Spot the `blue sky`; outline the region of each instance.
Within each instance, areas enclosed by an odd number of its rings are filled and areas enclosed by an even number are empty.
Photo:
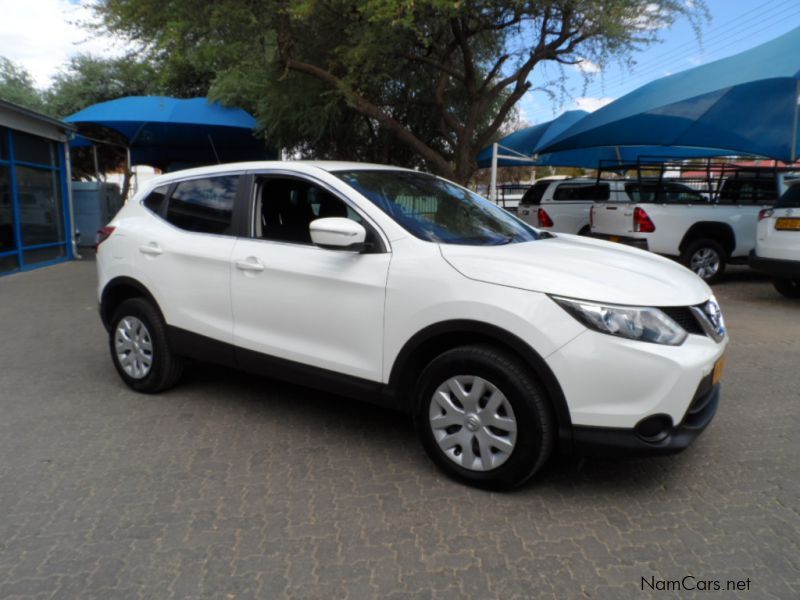
[[[749,49],[800,26],[800,0],[705,0],[712,19],[702,26],[702,37],[698,39],[687,19],[681,19],[670,28],[660,32],[661,42],[633,55],[635,65],[631,68],[609,63],[601,73],[595,73],[585,90],[583,75],[577,67],[565,67],[570,97],[554,100],[540,92],[528,93],[519,104],[521,117],[531,124],[550,120],[565,110],[577,108],[592,110],[609,101],[615,99],[652,80]],[[549,65],[532,76],[531,80],[536,86],[559,76],[559,70]],[[587,64],[588,70],[594,70],[594,65]]]

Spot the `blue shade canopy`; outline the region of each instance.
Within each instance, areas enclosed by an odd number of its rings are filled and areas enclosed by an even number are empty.
[[[679,158],[691,158],[720,156],[731,154],[727,150],[708,148],[696,148],[653,146],[604,146],[537,154],[539,148],[545,147],[564,132],[590,115],[587,111],[574,110],[565,112],[554,120],[526,128],[502,138],[498,143],[498,166],[504,167],[517,166],[551,166],[596,168],[601,161],[617,161],[634,162],[643,156],[650,160],[667,160]],[[491,145],[481,151],[477,159],[479,168],[491,167],[492,151]],[[522,157],[530,157],[527,161]]]
[[[90,124],[104,127],[117,131],[127,140],[131,153],[131,164],[144,164],[166,169],[173,165],[197,165],[267,158],[271,158],[262,141],[252,135],[257,121],[243,109],[223,107],[204,98],[182,99],[151,96],[133,96],[96,104],[67,117],[65,121],[79,125]],[[78,137],[73,142],[73,147],[79,147],[86,144],[85,139]]]
[[[732,153],[759,155],[789,162],[797,160],[798,100],[800,92],[800,27],[780,37],[742,53],[651,82],[587,116],[538,148],[539,153],[563,151],[602,146],[636,146],[649,145],[722,148]]]

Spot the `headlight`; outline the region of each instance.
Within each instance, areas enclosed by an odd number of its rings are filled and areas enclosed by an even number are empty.
[[[687,332],[665,313],[657,308],[610,305],[553,296],[554,300],[575,318],[587,327],[598,332],[640,341],[677,346],[683,343],[687,336]]]

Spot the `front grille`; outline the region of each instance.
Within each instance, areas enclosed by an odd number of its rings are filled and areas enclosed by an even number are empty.
[[[706,335],[705,331],[692,311],[690,307],[662,307],[660,309],[682,327],[688,334]]]

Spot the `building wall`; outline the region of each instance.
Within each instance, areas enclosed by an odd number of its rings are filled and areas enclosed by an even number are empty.
[[[0,105],[0,275],[42,266],[69,259],[73,256],[68,180],[68,163],[65,131],[48,118],[39,118],[26,112]]]

